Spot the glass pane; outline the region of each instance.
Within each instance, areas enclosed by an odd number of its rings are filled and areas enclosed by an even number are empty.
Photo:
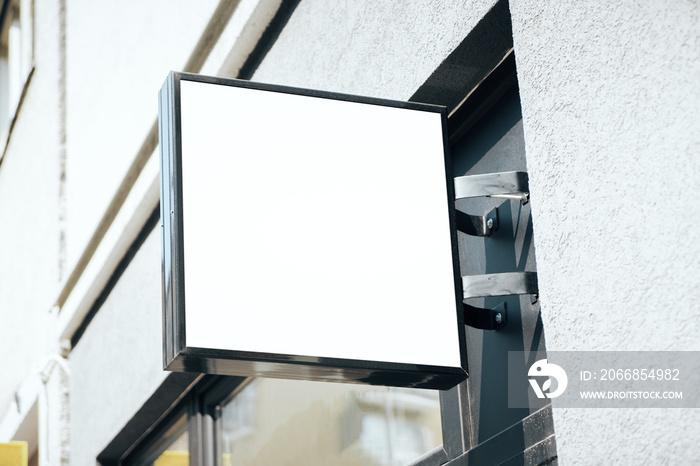
[[[189,466],[189,439],[187,429],[187,420],[186,416],[177,421],[163,436],[146,455],[134,463],[138,466]]]
[[[268,379],[257,379],[247,385],[219,409],[218,451],[221,466],[241,466],[267,464],[284,465],[405,465],[442,443],[439,397],[438,391]]]
[[[186,430],[178,437],[174,440],[172,444],[168,446],[166,450],[154,461],[153,466],[189,466],[189,461],[188,434]]]

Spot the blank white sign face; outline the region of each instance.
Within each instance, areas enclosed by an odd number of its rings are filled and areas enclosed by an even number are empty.
[[[185,339],[187,348],[192,348],[460,368],[461,364],[452,239],[450,230],[442,113],[181,79],[180,84],[182,218],[184,259]]]

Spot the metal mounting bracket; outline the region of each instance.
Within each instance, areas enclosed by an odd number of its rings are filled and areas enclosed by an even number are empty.
[[[498,212],[497,208],[495,208],[483,216],[477,216],[465,213],[458,210],[456,212],[456,222],[457,230],[472,236],[487,237],[494,231],[498,229]]]
[[[486,197],[519,200],[525,205],[529,200],[528,176],[526,172],[505,172],[457,177],[454,181],[456,199],[479,197]],[[538,294],[537,276],[536,272],[513,272],[481,275],[462,276],[464,299],[483,297],[530,294],[534,296]],[[507,322],[507,303],[503,302],[493,309],[485,309],[463,303],[465,325],[478,329],[494,330],[504,326]],[[489,236],[498,226],[498,213],[496,208],[484,216],[476,216],[457,211],[457,229],[472,236]]]
[[[536,295],[538,293],[537,276],[536,272],[513,272],[509,273],[503,273],[462,276],[464,299],[483,297],[528,294]],[[496,330],[507,324],[507,307],[505,301],[497,306],[491,309],[480,308],[463,303],[464,317],[465,324],[474,328],[488,330]]]
[[[526,172],[510,171],[512,172],[504,172],[456,177],[454,181],[456,199],[476,197],[487,197],[520,200],[523,204],[527,203],[529,199],[528,176]]]
[[[463,298],[466,299],[480,297],[486,297],[512,295],[533,294],[538,294],[537,276],[537,272],[511,272],[507,273],[501,273],[491,274],[462,276],[463,290]]]
[[[507,307],[505,302],[504,302],[491,309],[480,308],[463,303],[464,315],[464,320],[466,325],[474,328],[486,330],[495,330],[504,326],[507,322]]]

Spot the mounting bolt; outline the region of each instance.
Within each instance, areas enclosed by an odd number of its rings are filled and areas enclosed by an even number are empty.
[[[494,225],[494,220],[490,218],[488,219],[487,220],[486,225],[488,229],[492,229]]]
[[[495,320],[497,324],[501,324],[503,320],[502,314],[500,312],[496,314],[495,319]]]

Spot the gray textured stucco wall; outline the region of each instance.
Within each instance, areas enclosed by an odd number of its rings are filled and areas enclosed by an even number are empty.
[[[304,0],[299,4],[289,22],[253,77],[256,81],[387,98],[407,100],[495,4],[497,0],[421,0],[406,2],[361,0],[349,2],[330,2],[314,0]]]
[[[700,350],[700,302],[700,230],[696,227],[700,212],[700,9],[695,1],[632,2],[510,1],[514,41],[521,95],[543,319],[548,350]],[[700,410],[650,410],[554,409],[558,453],[563,464],[692,464],[700,455]]]

